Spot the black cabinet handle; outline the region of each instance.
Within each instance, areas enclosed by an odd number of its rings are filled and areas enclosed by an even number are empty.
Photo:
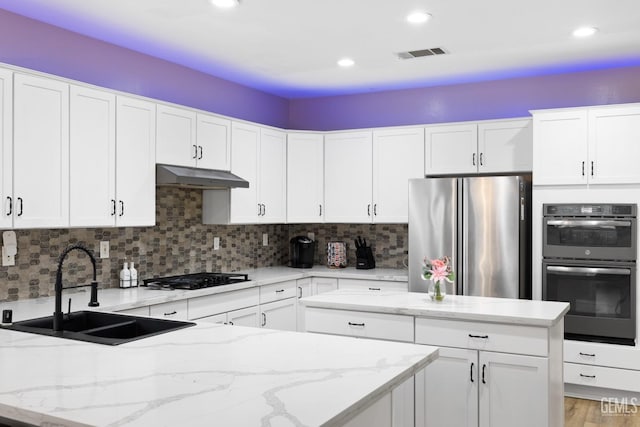
[[[266,326],[267,319],[266,317],[266,313],[263,312],[262,315],[263,321],[261,326],[263,327]]]
[[[199,155],[197,159],[199,160],[203,158],[203,148],[202,146],[198,146],[199,150]]]
[[[322,206],[320,203],[319,208],[319,215],[321,218],[322,214]]]
[[[116,210],[117,210],[116,206],[117,204],[115,199],[111,199],[112,208],[111,215],[111,216],[115,216],[116,214]]]
[[[480,166],[483,166],[483,153],[480,153],[479,158]]]
[[[473,384],[474,380],[473,375],[474,367],[474,363],[472,362],[470,366],[470,380]]]
[[[235,324],[231,321],[229,321],[228,323],[229,325],[233,325]]]
[[[177,314],[177,311],[174,310],[174,311],[166,313],[164,313],[164,316],[171,316]]]
[[[197,159],[198,147],[196,145],[192,145],[192,146],[194,150],[192,158],[195,159]]]
[[[257,204],[258,208],[257,216],[258,215],[259,217],[261,214],[261,204]]]
[[[119,216],[121,217],[124,216],[124,203],[121,199],[119,202],[120,202],[120,212]]]
[[[368,289],[372,291],[379,291],[382,289],[380,288],[369,287]]]
[[[298,297],[299,299],[302,298],[302,292],[303,294],[302,287],[299,286],[298,288],[299,292],[299,296]]]
[[[23,199],[20,197],[18,197],[17,200],[19,203],[19,209],[17,215],[18,216],[22,216],[23,214]]]
[[[363,327],[365,326],[365,323],[358,323],[348,322],[349,327],[350,326]]]
[[[262,204],[262,215],[265,216],[266,214],[266,204]]]
[[[579,352],[579,355],[583,356],[594,357],[597,355],[594,353],[587,353]]]
[[[582,176],[585,176],[585,163],[586,162],[582,161]]]
[[[486,384],[485,376],[486,364],[483,364],[482,371],[482,383],[485,384]]]
[[[471,338],[487,339],[490,337],[487,335],[477,335],[469,334],[467,335]]]
[[[278,289],[280,290],[276,290],[275,293],[280,293],[284,292],[284,289]]]
[[[580,377],[594,379],[597,377],[594,375],[587,375],[580,373]]]
[[[594,163],[595,162],[591,161],[591,175],[593,178],[594,174]]]
[[[374,208],[373,210],[374,216],[377,216],[377,204],[378,203],[374,204]]]
[[[7,212],[6,215],[7,216],[11,216],[12,214],[13,207],[12,198],[8,196],[7,199],[8,203],[9,201],[8,207],[9,207]]]
[[[472,165],[475,166],[476,166],[476,153],[473,153],[472,158]]]

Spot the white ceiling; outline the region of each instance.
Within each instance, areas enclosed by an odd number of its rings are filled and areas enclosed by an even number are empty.
[[[640,64],[640,0],[466,0],[241,0],[241,6],[232,10],[219,10],[209,4],[208,0],[0,0],[1,8],[118,45],[130,48],[248,86],[290,98],[364,92],[437,85],[512,77]],[[445,48],[447,55],[406,60],[397,59],[397,52],[434,47]],[[425,10],[432,14],[432,19],[424,25],[410,25],[404,19],[413,10]],[[586,25],[598,27],[600,32],[588,39],[576,39],[570,34],[574,29]],[[346,56],[353,58],[357,65],[347,69],[338,68],[335,61]]]

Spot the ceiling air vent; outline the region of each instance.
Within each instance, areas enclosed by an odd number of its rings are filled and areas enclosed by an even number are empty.
[[[434,48],[418,50],[403,52],[397,54],[400,59],[410,59],[429,56],[446,54],[446,52],[443,48]]]

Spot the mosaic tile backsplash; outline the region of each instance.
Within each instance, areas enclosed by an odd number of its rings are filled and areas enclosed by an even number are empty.
[[[353,240],[358,234],[371,243],[378,267],[403,267],[407,248],[407,225],[313,224],[239,225],[202,225],[202,191],[158,187],[156,197],[156,227],[73,229],[49,229],[17,230],[18,250],[15,267],[0,267],[0,301],[34,298],[53,295],[53,291],[59,255],[70,244],[81,243],[99,255],[99,241],[110,241],[110,255],[108,259],[97,259],[97,278],[101,288],[117,287],[121,268],[124,261],[135,263],[140,280],[151,277],[207,271],[233,271],[252,268],[287,265],[289,255],[289,238],[313,232],[317,241],[316,264],[326,265],[326,241],[345,241],[349,246],[349,265],[355,265],[355,251]],[[66,259],[63,268],[64,286],[90,283],[92,270],[88,257],[79,251],[72,251]],[[220,250],[213,251],[213,237],[220,237]],[[262,233],[269,233],[269,246],[262,246]]]

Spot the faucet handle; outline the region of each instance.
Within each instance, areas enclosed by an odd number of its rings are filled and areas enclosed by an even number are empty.
[[[89,307],[95,307],[99,306],[99,303],[97,299],[98,285],[97,281],[92,281],[91,283],[90,300],[88,304]]]

